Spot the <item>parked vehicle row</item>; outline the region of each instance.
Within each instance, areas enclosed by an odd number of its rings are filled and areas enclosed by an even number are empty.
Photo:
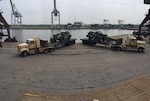
[[[94,46],[97,44],[104,44],[106,46],[111,46],[109,47],[113,50],[136,50],[140,52],[144,52],[145,48],[145,44],[147,44],[143,41],[137,40],[137,38],[133,36],[129,35],[125,36],[127,37],[121,38],[113,38],[106,36],[108,35],[103,34],[99,31],[97,32],[90,32],[87,34],[87,38],[83,39],[81,39],[83,44],[87,45]]]
[[[26,43],[24,43],[18,44],[18,54],[25,57],[26,56],[30,54],[45,53],[53,51],[59,47],[68,46],[75,44],[75,40],[77,39],[72,39],[70,33],[68,32],[61,32],[60,34],[52,35],[54,36],[50,39],[50,43],[47,42],[49,41],[42,40],[39,38],[31,38],[27,39]],[[108,46],[113,50],[121,50],[132,49],[136,50],[140,52],[144,52],[145,48],[145,44],[147,44],[143,41],[137,40],[136,37],[128,35],[126,37],[122,38],[113,38],[109,37],[105,34],[99,31],[95,32],[90,31],[87,35],[87,38],[83,39],[81,39],[83,44],[91,46],[95,46],[97,44],[103,44],[107,47]]]

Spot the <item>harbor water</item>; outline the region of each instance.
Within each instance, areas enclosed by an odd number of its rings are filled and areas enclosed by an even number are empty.
[[[119,35],[126,34],[132,34],[133,32],[133,30],[129,30],[113,29],[101,29],[97,30],[85,29],[79,29],[75,30],[23,30],[18,32],[18,31],[11,30],[11,37],[16,37],[17,40],[21,42],[25,42],[28,38],[37,37],[38,37],[43,40],[47,40],[50,41],[50,38],[54,35],[64,31],[69,31],[72,36],[72,38],[77,39],[76,42],[77,43],[81,43],[81,40],[79,39],[85,38],[89,31],[100,31],[104,34],[107,34],[109,36]],[[5,37],[4,37],[2,41],[5,40]],[[6,31],[5,32],[6,34]]]

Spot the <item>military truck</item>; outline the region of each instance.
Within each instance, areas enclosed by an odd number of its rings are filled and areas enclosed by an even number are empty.
[[[127,50],[125,49],[132,50],[136,50],[140,52],[144,52],[145,48],[145,44],[147,44],[143,41],[141,41],[137,40],[137,38],[133,36],[127,35],[127,37],[115,39],[114,40],[111,45],[111,49],[114,50],[121,50],[119,51],[123,50]]]
[[[45,52],[46,53],[52,51],[53,51],[58,48],[60,47],[69,46],[75,44],[75,40],[77,39],[71,39],[71,36],[69,32],[61,32],[60,34],[52,35],[54,36],[50,39],[50,43],[47,42],[49,41],[41,40],[38,38],[33,38],[27,39],[26,43],[22,43],[18,45],[18,51],[19,55],[24,56],[24,57],[28,55],[29,54],[33,54]]]
[[[48,42],[49,41],[41,40],[38,38],[29,38],[31,39],[27,39],[26,42],[27,43],[24,43],[18,44],[18,54],[25,57],[26,56],[30,54],[35,54],[44,52],[43,53],[51,52],[50,51],[54,50],[54,47],[49,45]]]

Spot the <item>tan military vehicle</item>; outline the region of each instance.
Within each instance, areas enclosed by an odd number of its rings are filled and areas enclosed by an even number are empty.
[[[48,44],[48,41],[42,40],[41,40],[38,38],[29,38],[31,39],[27,39],[26,43],[24,43],[18,44],[18,54],[25,57],[26,56],[30,54],[33,54],[45,52],[46,53],[53,50],[54,48]]]
[[[115,39],[111,46],[111,49],[114,50],[126,50],[124,49],[132,50],[136,50],[140,52],[144,52],[145,48],[145,44],[147,44],[143,41],[137,40],[136,37],[128,35],[127,36],[127,37]]]

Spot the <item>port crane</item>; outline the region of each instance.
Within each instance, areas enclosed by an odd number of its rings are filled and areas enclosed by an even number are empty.
[[[10,3],[12,8],[12,12],[11,16],[12,24],[14,24],[16,26],[17,25],[21,25],[22,23],[21,17],[22,17],[18,10],[16,9],[15,4],[12,3],[12,0],[10,0]],[[1,36],[8,36],[8,38],[4,41],[9,42],[16,42],[15,36],[14,38],[11,38],[10,33],[10,27],[6,20],[5,19],[2,15],[2,13],[4,12],[0,11],[0,21],[3,25],[4,24],[5,27],[7,31],[8,35],[3,35],[5,34],[1,33]],[[12,20],[13,18],[14,20],[15,21]],[[2,0],[0,0],[0,1],[1,1]]]
[[[139,26],[138,34],[138,38],[140,38],[141,30],[142,26],[148,21],[150,20],[150,10],[149,8],[148,13]],[[144,0],[144,4],[150,4],[150,0]]]
[[[8,24],[4,18],[2,14],[4,12],[0,12],[0,21],[5,27],[7,31],[8,35],[5,35],[2,33],[1,32],[2,36],[8,36],[8,39],[11,39],[10,34],[10,28]]]
[[[7,22],[3,16],[2,13],[4,12],[0,11],[0,21],[5,27],[7,31],[7,35],[4,35],[3,31],[2,33],[2,24],[1,27],[0,37],[2,40],[2,36],[8,36],[8,41],[11,41],[10,32],[10,28]],[[0,46],[2,46],[1,43],[0,41]],[[0,0],[0,1],[1,1],[2,0]]]
[[[105,27],[109,27],[109,20],[104,19],[103,22],[103,23]]]
[[[57,10],[56,5],[56,0],[54,0],[54,9],[51,13],[51,23],[53,27],[54,16],[55,17],[57,18],[58,16],[58,23],[60,27],[60,12]]]
[[[124,21],[125,20],[118,20],[118,26],[119,24],[122,29],[124,22]]]
[[[11,19],[12,24],[16,26],[19,25],[23,24],[22,23],[22,16],[20,12],[18,10],[15,5],[12,1],[13,0],[10,0],[11,8],[12,8]]]
[[[12,33],[15,37],[17,40],[18,41],[23,41],[22,30],[22,15],[18,10],[15,5],[12,1],[13,0],[10,0],[11,10],[12,8],[11,17],[12,31]]]

